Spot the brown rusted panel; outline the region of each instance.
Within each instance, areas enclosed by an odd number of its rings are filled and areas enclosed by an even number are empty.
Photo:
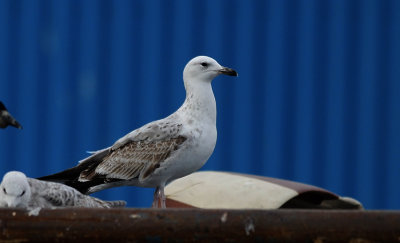
[[[178,242],[194,241],[243,242],[247,241],[294,242],[395,242],[400,241],[400,212],[394,211],[361,211],[309,210],[217,210],[183,209],[78,209],[41,210],[39,216],[29,216],[25,210],[2,209],[0,212],[1,242],[64,242],[68,241],[111,242],[121,241],[126,242],[163,242],[167,241]]]

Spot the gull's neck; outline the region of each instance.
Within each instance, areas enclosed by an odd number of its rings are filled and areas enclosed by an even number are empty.
[[[204,81],[199,81],[197,82],[185,82],[186,98],[183,104],[179,109],[178,112],[183,113],[187,116],[189,116],[197,121],[206,120],[211,123],[216,124],[216,103],[211,84],[211,82]]]

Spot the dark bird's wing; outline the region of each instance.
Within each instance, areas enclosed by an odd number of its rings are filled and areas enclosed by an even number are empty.
[[[3,110],[7,111],[7,110],[4,104],[0,101],[0,111],[4,111]]]
[[[5,128],[10,125],[15,127],[19,129],[22,129],[22,127],[20,123],[9,113],[4,104],[0,101],[0,128]]]

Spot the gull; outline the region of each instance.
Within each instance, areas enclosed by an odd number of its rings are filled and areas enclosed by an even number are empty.
[[[180,108],[172,114],[163,119],[151,122],[129,133],[118,140],[110,147],[95,152],[90,156],[80,161],[77,166],[55,174],[39,178],[41,180],[55,181],[69,185],[86,194],[93,193],[105,189],[118,186],[125,186],[156,187],[152,207],[166,208],[164,190],[165,185],[173,180],[187,175],[200,169],[206,162],[213,152],[217,140],[216,117],[216,103],[211,84],[212,80],[220,74],[232,76],[239,76],[235,70],[222,66],[212,58],[204,56],[198,56],[189,61],[183,70],[183,79],[186,92],[186,99]]]
[[[0,101],[0,128],[5,128],[10,125],[15,127],[19,129],[22,129],[22,127],[15,118],[14,119],[10,113],[9,113],[4,104]]]
[[[0,207],[15,207],[29,209],[33,210],[37,208],[69,207],[109,208],[118,207],[124,207],[127,203],[124,201],[104,201],[97,198],[85,195],[73,188],[59,183],[43,181],[31,178],[27,178],[24,173],[17,171],[10,171],[4,175],[3,179],[0,185]]]

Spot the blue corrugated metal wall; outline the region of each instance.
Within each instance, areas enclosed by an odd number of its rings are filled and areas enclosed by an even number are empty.
[[[239,70],[239,78],[218,77],[213,84],[218,106],[218,126],[219,136],[215,152],[204,169],[236,171],[296,180],[327,188],[337,193],[357,198],[368,208],[400,208],[400,111],[400,1],[353,1],[343,0],[321,1],[316,0],[290,1],[277,0],[265,1],[221,1],[215,0],[193,1],[89,1],[51,0],[35,1],[2,0],[0,4],[0,98],[25,128],[21,131],[11,128],[0,131],[0,174],[10,170],[20,170],[33,177],[49,174],[72,166],[87,155],[85,151],[98,149],[111,145],[117,138],[147,122],[164,117],[178,108],[184,99],[184,90],[181,77],[184,64],[193,57],[200,54],[212,56],[222,64]],[[138,188],[117,188],[95,194],[106,199],[126,199],[130,206],[149,206],[153,190]]]

